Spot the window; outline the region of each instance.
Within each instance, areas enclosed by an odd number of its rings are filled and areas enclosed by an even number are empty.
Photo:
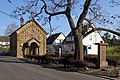
[[[88,45],[88,49],[91,49],[91,45]]]
[[[72,37],[72,41],[74,41],[74,37]]]
[[[70,41],[70,38],[72,37],[68,37],[67,36],[66,41]]]
[[[31,33],[34,33],[34,30],[32,28]]]

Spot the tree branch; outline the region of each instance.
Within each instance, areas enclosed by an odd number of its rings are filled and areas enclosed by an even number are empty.
[[[43,6],[40,10],[40,12],[33,16],[35,17],[42,13],[42,11],[45,6],[43,4]]]
[[[9,3],[11,3],[11,0],[8,0]]]
[[[86,16],[91,2],[91,0],[86,0],[85,2],[83,11],[79,17],[78,21],[77,22],[77,29],[81,23],[82,25],[82,23]]]
[[[67,18],[69,23],[72,30],[76,28],[75,27],[73,19],[70,13],[71,13],[71,0],[67,0],[67,5],[66,12],[66,16]]]
[[[68,4],[61,5],[59,4],[63,2],[61,1],[58,3],[55,2],[55,0],[50,0],[54,3],[53,4],[59,7],[64,7]]]
[[[44,4],[45,7],[44,8],[45,13],[51,16],[57,16],[55,15],[65,14],[66,10],[64,11],[57,12],[55,13],[51,13],[47,11],[47,5],[45,1],[43,0],[41,0]]]
[[[103,28],[99,28],[101,27],[97,28],[94,28],[85,34],[84,37],[88,36],[90,34],[95,31],[101,31],[99,30],[106,31],[107,31],[116,35],[120,36],[120,33],[109,29]]]
[[[73,19],[71,16],[72,15],[66,15],[67,18],[69,23],[72,30],[76,28],[75,27]]]

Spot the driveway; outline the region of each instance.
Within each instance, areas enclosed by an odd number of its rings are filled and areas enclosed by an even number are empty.
[[[88,75],[75,72],[71,72],[58,70],[57,69],[49,68],[44,67],[44,65],[37,65],[29,63],[27,63],[18,59],[14,57],[6,56],[0,56],[0,80],[108,80],[106,79],[97,77]]]

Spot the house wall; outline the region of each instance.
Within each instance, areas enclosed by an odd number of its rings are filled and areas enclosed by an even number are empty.
[[[99,33],[97,31],[95,32],[94,32],[87,36],[83,39],[83,45],[87,46],[87,54],[98,54],[98,46],[94,44],[96,43],[100,43],[101,41],[104,42]]]
[[[62,48],[63,52],[67,52],[71,54],[74,54],[75,47],[73,42],[72,44],[68,44],[62,45]]]
[[[62,43],[65,38],[64,34],[62,32],[55,40],[53,43],[54,44],[51,44],[47,45],[47,51],[48,53],[52,51],[51,50],[54,52],[58,52],[59,48],[61,47]]]
[[[83,45],[86,46],[87,49],[86,50],[88,51],[83,51],[86,53],[87,52],[87,54],[93,54],[97,55],[98,53],[98,46],[94,44],[96,43],[100,43],[101,41],[104,42],[99,33],[97,31],[95,32],[94,32],[87,36],[83,39]],[[75,50],[75,46],[74,43],[69,42],[70,41],[74,41],[74,37],[72,35],[71,37],[67,37],[66,40],[67,41],[70,43],[68,43],[63,45],[63,51],[66,51],[71,52],[73,48],[73,50]],[[74,53],[73,51],[72,53]]]
[[[18,34],[14,33],[10,36],[10,54],[13,56],[17,56],[17,35]]]
[[[10,42],[0,42],[1,45],[6,45],[10,44]]]
[[[2,49],[6,49],[5,52],[9,52],[10,46],[10,42],[0,42],[0,46]],[[0,50],[1,51],[3,52],[5,50]]]
[[[65,38],[65,36],[61,33],[57,38],[56,40],[55,38],[55,42],[54,40],[53,45],[60,45],[60,43],[62,43]]]

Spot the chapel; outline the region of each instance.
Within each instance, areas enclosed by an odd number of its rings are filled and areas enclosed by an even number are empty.
[[[46,54],[46,32],[34,19],[27,21],[24,25],[24,21],[23,16],[20,20],[20,24],[21,22],[20,28],[19,28],[14,32],[10,35],[10,54],[19,58],[22,58],[27,55],[42,55]]]

